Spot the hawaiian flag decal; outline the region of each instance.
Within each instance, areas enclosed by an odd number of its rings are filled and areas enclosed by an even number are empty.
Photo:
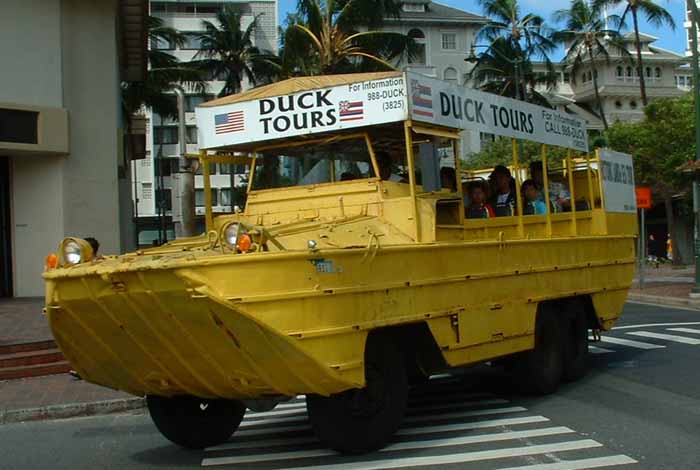
[[[341,101],[339,104],[339,114],[341,122],[348,121],[362,120],[364,111],[363,106],[363,101]]]
[[[245,131],[244,111],[236,111],[227,113],[215,115],[215,134],[222,134],[234,132]]]
[[[422,85],[417,80],[411,80],[411,90],[413,109],[413,114],[433,118],[433,109],[432,90],[430,86]]]

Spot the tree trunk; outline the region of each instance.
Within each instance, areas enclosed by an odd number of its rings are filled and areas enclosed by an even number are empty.
[[[608,130],[608,125],[603,108],[602,102],[599,93],[599,89],[597,79],[597,70],[594,64],[594,60],[592,48],[591,46],[588,46],[588,52],[591,62],[593,81],[595,94],[600,115],[605,130]]]
[[[667,233],[671,236],[673,244],[672,247],[672,261],[674,265],[680,264],[681,258],[679,254],[679,250],[677,232],[677,228],[675,222],[675,218],[673,210],[673,202],[670,194],[664,197],[664,201],[667,224]]]
[[[637,55],[637,68],[640,84],[640,89],[642,102],[645,107],[648,102],[647,98],[643,68],[640,37],[639,34],[639,29],[637,11],[636,7],[632,7],[632,12],[634,25],[635,37],[635,43]]]

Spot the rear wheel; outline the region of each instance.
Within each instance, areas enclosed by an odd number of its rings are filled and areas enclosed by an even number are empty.
[[[586,315],[583,311],[577,311],[566,323],[564,351],[564,381],[574,381],[583,377],[587,370],[587,364],[589,348],[588,339],[588,327]]]
[[[518,357],[514,362],[517,380],[524,386],[526,391],[537,394],[550,394],[556,390],[562,378],[563,370],[563,346],[561,325],[553,311],[542,311],[537,314],[535,333],[535,348]]]
[[[307,394],[307,405],[309,417],[316,434],[325,445],[340,452],[358,454],[372,451],[383,447],[400,426],[406,409],[408,388],[405,365],[403,355],[393,340],[385,335],[370,335],[367,341],[365,356],[365,365],[366,387],[362,389],[354,389],[328,397]]]
[[[183,447],[194,449],[198,449],[223,443],[227,441],[238,427],[244,416],[246,408],[242,402],[235,400],[213,399],[203,399],[191,396],[165,397],[150,395],[147,398],[147,405],[152,419],[161,434],[172,442]]]

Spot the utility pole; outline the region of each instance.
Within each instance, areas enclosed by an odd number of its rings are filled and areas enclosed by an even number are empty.
[[[696,0],[687,0],[690,6],[692,17],[691,37],[692,41],[692,48],[693,86],[695,118],[695,158],[696,164],[700,162],[700,67],[699,63],[700,55],[698,49],[698,25],[700,21],[700,16],[696,2]],[[690,296],[694,298],[700,298],[700,191],[700,175],[696,168],[694,172],[693,185],[694,237],[695,280],[695,284],[691,292]]]
[[[190,237],[195,235],[194,184],[194,176],[190,160],[186,158],[186,134],[185,111],[185,94],[183,88],[176,85],[173,89],[177,98],[178,118],[178,135],[179,147],[178,170],[171,179],[173,183],[172,193],[172,218],[174,223],[176,238]]]

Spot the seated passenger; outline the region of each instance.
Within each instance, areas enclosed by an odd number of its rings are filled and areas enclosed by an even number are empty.
[[[546,207],[544,202],[540,197],[539,191],[537,189],[535,181],[529,178],[528,180],[524,181],[521,187],[521,194],[524,200],[523,211],[523,215],[537,215],[546,214]]]
[[[406,182],[404,178],[392,172],[393,162],[391,157],[388,152],[381,151],[376,153],[376,157],[377,163],[379,167],[379,176],[381,180],[385,181]]]
[[[357,179],[357,177],[351,172],[347,171],[343,173],[342,172],[340,179],[340,181],[348,181]]]
[[[571,210],[571,205],[570,194],[565,183],[557,181],[553,174],[548,180],[548,188],[550,203],[553,208],[554,212],[563,212]],[[539,194],[539,198],[544,201],[544,188],[543,165],[541,161],[533,161],[530,165],[530,171],[531,177],[536,183]]]
[[[453,192],[457,191],[457,180],[455,168],[449,167],[443,167],[440,169],[441,187],[444,189],[448,189]]]
[[[514,187],[514,181],[508,168],[502,165],[497,165],[489,177],[489,180],[493,182],[495,193],[495,197],[491,199],[496,217],[509,216],[514,215],[516,202]]]
[[[487,198],[487,184],[483,181],[474,181],[469,184],[468,189],[470,200],[470,205],[466,207],[465,214],[466,218],[470,219],[479,218],[487,218],[496,217],[493,208],[486,202]]]

